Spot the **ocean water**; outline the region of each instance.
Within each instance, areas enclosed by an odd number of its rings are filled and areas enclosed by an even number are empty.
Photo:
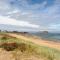
[[[60,41],[60,33],[50,33],[44,34],[46,33],[33,33],[33,35],[35,35],[44,39],[56,41]]]

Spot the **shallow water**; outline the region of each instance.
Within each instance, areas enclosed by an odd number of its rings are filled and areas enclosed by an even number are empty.
[[[42,39],[46,39],[56,41],[60,41],[60,33],[50,33],[46,34],[42,33],[33,33],[31,34],[44,38]]]

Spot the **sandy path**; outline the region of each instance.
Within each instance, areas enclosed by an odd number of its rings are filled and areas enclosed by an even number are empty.
[[[19,53],[19,50],[18,52],[17,50],[18,54],[14,55],[16,54],[11,52],[12,51],[9,52],[4,50],[0,48],[0,60],[45,60],[43,58],[39,58],[35,56],[31,56],[33,55],[29,56],[28,54],[21,53],[23,54]]]
[[[8,51],[2,50],[0,47],[0,60],[14,60],[12,57],[12,56],[11,52],[6,52]]]
[[[50,47],[53,48],[60,50],[60,43],[56,42],[50,41],[39,39],[29,37],[21,35],[15,34],[13,34],[9,33],[10,36],[16,37],[27,41],[32,42],[39,45],[44,46]]]

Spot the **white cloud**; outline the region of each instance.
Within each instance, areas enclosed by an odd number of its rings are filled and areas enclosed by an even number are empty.
[[[41,26],[40,29],[42,29],[42,30],[51,29],[52,31],[54,29],[56,30],[57,27],[57,30],[58,30],[58,25],[53,24],[49,26],[49,24],[51,24],[51,23],[57,23],[60,22],[59,18],[60,19],[60,14],[57,13],[60,11],[59,9],[59,6],[60,6],[60,0],[55,0],[54,4],[51,6],[46,7],[46,9],[43,10],[43,8],[45,7],[46,4],[47,4],[47,1],[44,1],[43,3],[40,4],[32,4],[32,5],[30,5],[28,3],[27,0],[18,0],[20,2],[17,4],[16,2],[15,6],[10,6],[10,4],[9,4],[11,1],[15,1],[15,0],[0,0],[0,15],[6,15],[7,17],[2,17],[2,16],[0,16],[0,24],[10,24],[10,25],[17,25],[17,26],[22,26],[22,27],[33,27],[33,28],[39,28],[39,26],[37,26],[41,24],[43,26],[43,28]],[[42,9],[42,11],[38,10],[39,8]],[[21,4],[22,5],[22,7],[20,5],[18,6],[18,4]],[[32,24],[30,22],[35,23],[35,24]],[[18,21],[18,20],[23,20],[23,21]],[[7,17],[10,17],[10,18],[7,18]],[[35,25],[35,24],[38,24],[38,25]],[[9,1],[9,3],[7,1]],[[12,18],[14,18],[13,20]],[[24,8],[26,8],[24,9]],[[23,9],[21,10],[21,9]],[[27,21],[29,21],[27,22]],[[17,6],[16,5],[17,5]],[[16,19],[16,20],[15,20]],[[48,27],[47,27],[48,26]]]
[[[37,28],[39,28],[39,25],[32,24],[26,21],[19,21],[11,18],[0,16],[0,24],[1,24],[14,25],[24,27]]]
[[[57,32],[59,32],[60,30],[60,24],[51,23],[53,24],[49,24],[48,29],[48,31]]]
[[[60,29],[60,24],[50,24],[49,27],[49,29]]]
[[[16,10],[11,11],[6,14],[11,14],[18,13],[20,11],[16,9]]]

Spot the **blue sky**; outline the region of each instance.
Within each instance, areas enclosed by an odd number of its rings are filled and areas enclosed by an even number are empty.
[[[46,30],[51,31],[55,31],[60,32],[60,0],[0,0],[0,29],[7,30],[5,29],[9,30],[13,30],[24,31],[41,31],[39,30],[43,31]]]

